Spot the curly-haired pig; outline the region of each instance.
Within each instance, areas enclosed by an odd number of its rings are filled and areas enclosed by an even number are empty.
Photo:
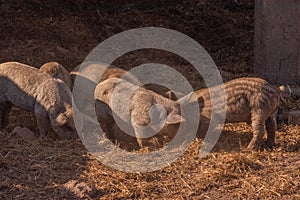
[[[103,72],[98,82],[99,83],[111,78],[121,78],[127,81],[137,85],[142,85],[137,78],[131,73],[130,72],[120,68],[113,66],[106,67],[105,65],[99,64],[90,64],[87,66],[83,67],[83,71],[79,71],[81,65],[78,66],[71,72],[70,73],[72,81],[74,82],[76,77],[81,75],[79,74],[81,73],[83,74],[96,75],[98,71],[102,71]],[[143,85],[144,88],[151,90],[165,97],[173,100],[177,100],[177,97],[178,96],[182,96],[182,94],[178,93],[176,93],[177,95],[176,97],[175,93],[168,88],[163,86],[156,83],[150,83],[148,84]]]
[[[1,123],[1,127],[4,128],[8,125],[8,118],[12,105],[34,113],[36,118],[39,131],[41,137],[46,135],[51,125],[55,133],[62,139],[74,138],[78,135],[75,130],[72,112],[72,95],[68,86],[62,81],[52,77],[45,73],[41,72],[37,69],[17,62],[9,62],[0,64],[0,99]]]
[[[155,132],[166,135],[170,135],[175,134],[180,124],[184,120],[180,112],[180,104],[176,101],[171,100],[145,88],[136,86],[124,80],[116,78],[111,78],[99,83],[96,87],[94,95],[95,99],[95,107],[98,120],[104,132],[106,132],[116,137],[121,134],[117,132],[119,131],[128,133],[132,131],[133,135],[128,137],[136,137],[139,147],[143,147],[147,145],[147,139]],[[122,124],[126,124],[125,130],[123,127],[116,128],[116,118],[120,120]]]

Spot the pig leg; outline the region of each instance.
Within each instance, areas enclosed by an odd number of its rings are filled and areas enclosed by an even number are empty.
[[[5,129],[8,125],[9,121],[9,114],[12,108],[12,104],[9,102],[6,103],[2,105],[4,106],[1,106],[1,129]]]
[[[150,145],[149,142],[149,138],[150,140],[151,135],[150,136],[150,137],[147,137],[149,133],[152,134],[151,133],[155,131],[151,130],[153,131],[149,130],[152,128],[148,127],[144,127],[143,125],[139,125],[134,123],[132,123],[137,142],[140,148],[142,148]]]
[[[149,125],[149,124],[151,120],[149,114],[149,110],[152,105],[152,101],[151,97],[145,96],[145,100],[138,104],[132,109],[131,114],[131,124],[134,130],[134,132],[138,145],[142,148],[148,145],[148,140],[149,140],[147,136],[149,132],[146,126]],[[142,99],[137,99],[137,102],[141,100]]]
[[[268,147],[271,147],[275,145],[275,132],[277,129],[277,124],[276,120],[277,112],[273,112],[275,113],[273,114],[266,120],[266,124],[264,125],[266,125],[267,135],[267,139],[266,143]]]
[[[133,126],[134,128],[135,133],[137,142],[140,148],[144,148],[142,147],[147,146],[146,141],[146,139],[141,137],[143,136],[141,128],[136,126]]]
[[[101,128],[105,134],[108,139],[116,144],[120,143],[120,147],[124,149],[129,150],[137,149],[138,144],[135,137],[128,135],[122,130],[119,128],[115,121],[111,108],[104,102],[100,100],[96,99],[95,102],[95,109],[98,121],[100,124]]]
[[[139,147],[143,148],[144,147],[154,147],[154,145],[160,146],[158,140],[156,144],[152,144],[151,141],[152,137],[155,141],[155,137],[157,140],[157,136],[159,136],[160,134],[157,135],[157,132],[151,127],[147,126],[137,125],[135,124],[133,127],[136,138],[137,144],[138,142]]]
[[[35,108],[35,116],[37,121],[37,125],[40,133],[39,138],[42,138],[46,136],[48,131],[50,127],[50,123],[49,119],[48,114],[43,107],[42,109],[41,106],[37,106],[37,108]]]
[[[206,118],[201,116],[199,126],[198,125],[197,137],[202,139],[206,136],[208,129],[210,121],[210,119]]]
[[[262,147],[263,137],[265,130],[265,121],[262,116],[261,113],[261,111],[257,111],[259,112],[252,113],[251,117],[252,123],[253,133],[253,137],[248,146],[248,149],[258,149]]]
[[[116,135],[118,131],[113,131],[113,130],[115,126],[117,127],[114,119],[113,116],[111,108],[104,102],[100,100],[96,99],[95,102],[95,109],[97,117],[97,119],[100,124],[101,128],[105,134],[108,139],[112,141],[115,141],[117,137],[116,136]],[[117,130],[117,128],[114,129]]]

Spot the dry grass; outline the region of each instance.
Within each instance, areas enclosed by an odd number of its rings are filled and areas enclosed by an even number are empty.
[[[41,142],[27,143],[17,139],[9,139],[1,134],[1,197],[5,198],[34,199],[44,196],[48,198],[76,198],[80,197],[91,198],[178,198],[221,199],[225,198],[242,199],[295,199],[299,198],[300,179],[299,175],[300,165],[299,152],[300,148],[298,132],[299,127],[285,126],[278,131],[277,147],[271,151],[251,152],[244,150],[244,146],[238,138],[243,138],[244,134],[251,131],[249,127],[241,124],[240,126],[226,125],[225,134],[221,137],[214,151],[205,158],[199,160],[198,153],[200,141],[195,141],[184,155],[170,166],[155,172],[140,174],[130,174],[111,169],[103,165],[86,151],[81,142],[63,141],[54,141],[50,140]],[[226,130],[234,134],[227,134]],[[237,147],[231,149],[231,145]],[[232,137],[238,135],[239,137]]]
[[[135,174],[125,173],[106,167],[89,154],[80,141],[62,141],[51,139],[29,143],[17,138],[8,138],[7,133],[0,132],[0,199],[96,199],[100,198],[115,199],[133,198],[146,199],[160,198],[169,199],[300,199],[300,127],[282,124],[276,134],[277,145],[273,149],[259,152],[244,150],[251,138],[251,128],[243,123],[226,125],[222,135],[213,152],[201,160],[197,155],[202,141],[194,141],[187,152],[168,167],[151,173]],[[241,7],[234,10],[225,9],[222,0],[176,1],[159,1],[155,4],[147,0],[140,3],[133,2],[84,0],[78,1],[69,0],[62,4],[58,1],[45,2],[41,4],[39,0],[30,0],[10,1],[0,1],[0,61],[18,61],[38,67],[47,61],[58,61],[70,69],[81,63],[85,56],[100,42],[112,35],[131,28],[147,26],[157,26],[175,29],[190,36],[202,44],[214,59],[220,69],[225,80],[237,77],[252,75],[253,49],[253,1],[242,1]],[[114,64],[127,69],[148,61],[153,61],[170,65],[186,76],[194,88],[204,87],[200,76],[181,58],[166,52],[148,50],[130,53],[116,60]],[[32,114],[14,108],[10,116],[11,122],[8,128],[9,133],[16,125],[25,126],[37,133],[37,127]],[[289,99],[282,102],[282,109],[299,108],[299,99]]]

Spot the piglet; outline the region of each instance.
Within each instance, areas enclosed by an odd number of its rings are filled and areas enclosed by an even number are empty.
[[[8,118],[12,105],[34,113],[37,121],[40,137],[45,137],[51,125],[55,133],[62,139],[76,138],[77,135],[74,124],[72,110],[72,95],[68,86],[62,81],[52,77],[47,74],[27,65],[16,62],[9,62],[0,64],[0,101],[1,123],[1,128],[5,128],[8,124]]]
[[[184,119],[181,115],[179,102],[168,99],[150,90],[135,85],[122,79],[115,78],[111,78],[99,83],[96,87],[94,95],[95,99],[95,107],[97,116],[100,124],[104,131],[109,132],[115,132],[111,135],[119,135],[113,130],[122,131],[131,135],[130,137],[136,137],[139,147],[143,147],[147,145],[147,139],[157,133],[169,135],[175,134],[180,124]],[[115,119],[119,124],[117,129]]]
[[[267,133],[267,138],[266,142],[269,147],[273,146],[275,143],[275,130],[277,129],[276,116],[278,106],[281,92],[284,91],[284,87],[277,88],[261,78],[239,78],[227,82],[224,84],[226,97],[221,96],[222,86],[219,85],[209,88],[214,95],[216,104],[212,104],[211,98],[208,89],[201,89],[193,93],[194,100],[198,100],[201,107],[201,114],[198,132],[200,136],[207,133],[209,123],[213,119],[217,124],[220,117],[220,111],[224,110],[226,113],[225,123],[246,122],[252,125],[253,131],[253,137],[247,148],[250,149],[258,149],[262,147],[263,141],[263,137],[266,127]],[[223,99],[225,99],[226,111],[222,107]],[[216,112],[212,114],[212,106],[214,106]]]

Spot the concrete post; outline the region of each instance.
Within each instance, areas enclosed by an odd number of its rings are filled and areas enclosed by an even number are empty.
[[[254,72],[259,74],[273,84],[300,84],[300,0],[255,0],[255,26],[254,49]]]

